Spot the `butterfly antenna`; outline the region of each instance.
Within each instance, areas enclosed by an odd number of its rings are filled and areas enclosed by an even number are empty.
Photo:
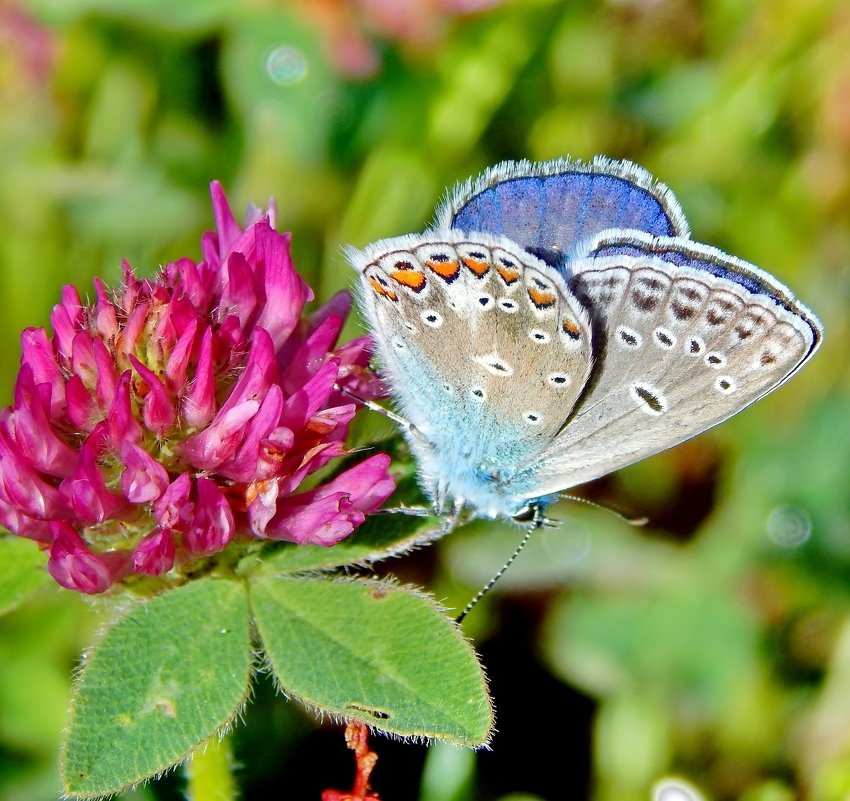
[[[568,494],[561,494],[557,497],[560,499],[582,504],[607,512],[629,525],[637,527],[646,525],[649,521],[649,518],[645,516],[634,518],[630,518],[618,511],[585,498]]]
[[[394,422],[400,427],[406,430],[419,440],[427,442],[428,441],[424,434],[409,421],[377,403],[369,399],[363,397],[336,383],[333,387],[338,391],[369,409],[378,413],[386,417]]]
[[[517,558],[528,542],[533,531],[539,526],[535,525],[527,528],[521,541],[515,550],[505,563],[494,576],[490,579],[486,585],[479,590],[456,619],[456,623],[460,624],[468,614],[478,603],[493,587]]]

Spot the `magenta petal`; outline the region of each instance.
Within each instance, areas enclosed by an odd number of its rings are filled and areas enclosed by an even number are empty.
[[[19,510],[29,517],[42,520],[64,518],[68,513],[68,505],[62,494],[52,484],[45,481],[21,455],[16,446],[5,431],[0,430],[0,499]]]
[[[349,493],[356,508],[361,511],[371,513],[379,508],[395,489],[395,481],[387,471],[391,461],[388,454],[379,453],[373,455],[337,476],[321,487],[321,491],[345,491]]]
[[[235,453],[246,433],[245,425],[256,413],[271,385],[276,366],[270,338],[264,330],[258,329],[255,334],[251,349],[246,359],[246,369],[231,391],[230,395],[208,427],[202,431],[184,440],[180,447],[180,454],[195,467],[206,470],[215,469]]]
[[[137,345],[148,321],[148,314],[150,306],[149,302],[142,302],[133,309],[129,316],[123,331],[116,344],[115,348],[117,352],[125,356],[128,356],[136,352]]]
[[[184,420],[190,428],[200,428],[206,425],[213,418],[216,409],[215,402],[215,381],[212,350],[213,340],[212,330],[208,327],[204,332],[194,379],[188,391],[181,401],[181,412]]]
[[[219,412],[212,424],[205,430],[185,440],[180,447],[180,453],[192,466],[202,470],[214,470],[235,453],[245,435],[246,425],[258,411],[260,404],[255,400],[249,400],[225,411]]]
[[[158,576],[167,572],[174,566],[175,556],[175,545],[171,532],[158,528],[155,532],[144,537],[133,552],[132,561],[134,572],[154,576]]]
[[[293,447],[295,439],[294,432],[287,428],[279,426],[273,431],[268,436],[261,444],[257,459],[256,474],[256,480],[265,480],[280,472],[281,466],[288,452]]]
[[[342,290],[338,292],[312,314],[309,319],[309,328],[311,332],[316,330],[328,317],[334,316],[338,318],[343,322],[347,319],[352,307],[352,300],[351,293],[347,290]]]
[[[192,487],[192,481],[189,473],[183,473],[169,485],[154,505],[154,515],[159,525],[165,529],[181,531],[185,531],[191,523],[194,516],[194,504],[190,499]]]
[[[50,415],[51,419],[58,419],[63,410],[65,402],[64,377],[54,355],[53,347],[43,328],[26,328],[21,335],[21,365],[28,365],[32,371],[35,384],[49,384],[52,390]]]
[[[131,503],[145,503],[153,501],[160,497],[169,485],[169,476],[164,467],[139,446],[129,442],[124,442],[120,448],[120,454],[125,467],[121,477],[121,486],[125,496]]]
[[[305,303],[312,298],[311,290],[294,268],[289,253],[290,234],[278,234],[265,222],[256,223],[257,257],[264,267],[264,285],[266,301],[256,322],[256,326],[265,329],[272,337],[275,351],[279,350],[298,324]]]
[[[55,523],[51,526],[54,538],[47,567],[49,572],[58,583],[65,588],[88,594],[102,593],[129,571],[129,555],[121,552],[106,553],[98,556],[92,553],[76,531],[66,523]]]
[[[0,525],[16,535],[44,543],[52,543],[52,535],[49,522],[30,517],[22,512],[17,508],[0,499]]]
[[[274,479],[266,481],[259,481],[249,486],[246,496],[248,500],[247,509],[247,514],[249,525],[255,536],[263,537],[267,525],[277,512],[277,502],[279,495],[279,482]]]
[[[347,450],[341,442],[333,441],[315,446],[302,455],[300,463],[290,471],[281,481],[281,492],[287,494],[296,489],[306,476],[322,468],[333,459],[346,454]]]
[[[205,316],[211,311],[210,305],[219,289],[220,278],[217,257],[215,262],[195,264],[191,259],[183,258],[167,265],[164,271],[167,283],[175,287],[175,292],[187,299],[198,313]]]
[[[283,396],[279,386],[273,384],[257,412],[246,426],[244,437],[237,451],[232,458],[221,463],[217,469],[217,473],[226,478],[244,483],[251,482],[256,476],[261,444],[278,424],[283,406]]]
[[[50,396],[51,388],[47,383],[36,388],[31,368],[25,364],[21,369],[15,389],[15,404],[8,419],[10,430],[21,455],[30,462],[38,470],[49,475],[67,477],[73,472],[77,461],[77,452],[57,436],[49,418]]]
[[[333,439],[344,439],[347,434],[347,425],[355,415],[357,408],[355,404],[351,403],[341,406],[319,410],[309,421],[307,425],[308,430],[322,435],[326,440]]]
[[[95,338],[92,344],[96,373],[95,392],[95,398],[100,408],[106,410],[112,405],[118,380],[118,376],[113,358],[106,346],[100,339]]]
[[[243,330],[247,329],[249,323],[255,316],[259,301],[256,288],[254,284],[254,273],[251,267],[241,253],[232,253],[228,258],[224,267],[225,283],[222,292],[220,306],[223,317],[229,314],[234,314],[238,317],[240,326]]]
[[[165,374],[171,387],[177,390],[181,390],[185,384],[191,355],[195,340],[198,324],[197,320],[191,320],[180,335],[168,358],[165,369]]]
[[[126,259],[122,259],[122,279],[123,291],[121,301],[121,308],[125,315],[129,315],[132,310],[135,306],[142,292],[143,284],[135,275],[131,265]]]
[[[118,331],[118,325],[115,307],[110,300],[106,289],[103,283],[99,278],[95,278],[94,282],[96,295],[95,314],[95,326],[97,331],[104,340],[112,341],[116,338]]]
[[[127,370],[121,376],[115,391],[113,403],[109,411],[107,419],[110,441],[114,449],[118,450],[124,441],[139,442],[142,436],[141,426],[133,414],[130,393],[131,370]]]
[[[266,537],[304,544],[332,546],[347,536],[365,519],[365,515],[354,508],[347,494],[343,492],[336,492],[319,498],[312,493],[306,493],[285,499],[279,504],[277,517],[266,527]]]
[[[97,462],[97,446],[92,445],[92,436],[82,446],[77,468],[72,476],[63,480],[59,489],[71,506],[78,517],[87,524],[98,524],[112,518],[125,509],[127,505],[123,497],[110,491],[107,487]]]
[[[97,381],[97,365],[94,353],[94,342],[97,338],[87,330],[77,332],[73,339],[71,349],[71,370],[81,378],[86,387],[93,391]]]
[[[298,390],[287,399],[281,418],[281,424],[295,430],[302,429],[327,401],[333,391],[338,372],[338,362],[332,360],[327,362]]]
[[[395,482],[387,472],[391,460],[387,454],[375,454],[327,483],[307,492],[285,498],[278,502],[278,513],[266,527],[265,536],[295,542],[322,545],[332,545],[344,538],[363,522],[367,513],[374,511],[388,498],[395,488]]]
[[[89,433],[100,417],[92,396],[86,388],[79,376],[73,375],[68,381],[65,388],[66,402],[66,415],[73,426],[85,433]]]
[[[134,368],[146,385],[147,392],[144,396],[142,415],[145,426],[159,437],[163,437],[176,421],[176,411],[170,399],[169,394],[164,384],[153,372],[130,354],[129,359]]]
[[[83,326],[84,307],[77,289],[71,285],[65,285],[62,290],[62,302],[54,306],[51,316],[51,325],[53,330],[58,353],[65,358],[69,358],[72,351],[72,342],[75,335]]]
[[[232,212],[224,190],[219,182],[213,181],[210,185],[210,191],[217,234],[218,255],[220,263],[224,261],[231,250],[233,244],[238,238],[243,233]]]
[[[197,555],[213,553],[222,549],[232,538],[235,528],[233,514],[227,500],[218,487],[213,481],[202,477],[197,479],[197,499],[194,518],[191,526],[184,536],[184,544],[191,553]]]
[[[250,351],[245,359],[245,371],[233,387],[227,400],[222,406],[221,411],[224,412],[246,400],[262,399],[272,384],[277,372],[273,347],[269,334],[262,329],[255,329]]]
[[[336,340],[343,323],[342,318],[335,316],[329,316],[313,331],[292,356],[283,372],[282,383],[287,392],[292,393],[307,382],[312,375],[328,360],[328,354]]]

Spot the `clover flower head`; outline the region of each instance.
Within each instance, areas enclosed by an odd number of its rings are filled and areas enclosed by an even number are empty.
[[[121,288],[112,294],[96,280],[93,304],[85,304],[75,288],[67,285],[51,316],[53,337],[40,327],[22,333],[22,356],[12,404],[0,412],[0,523],[15,534],[37,540],[49,553],[48,570],[62,587],[97,594],[135,575],[180,577],[185,568],[224,550],[230,543],[266,539],[331,546],[347,536],[395,489],[386,454],[374,453],[325,482],[304,491],[301,483],[314,472],[349,453],[344,442],[357,407],[340,387],[366,398],[378,397],[382,386],[368,369],[368,340],[364,336],[337,347],[338,334],[351,308],[348,293],[339,294],[308,317],[303,312],[313,293],[292,265],[289,235],[274,230],[274,211],[252,210],[246,227],[237,224],[220,184],[211,184],[216,230],[202,236],[202,262],[184,258],[165,265],[153,279],[139,279],[125,262]]]

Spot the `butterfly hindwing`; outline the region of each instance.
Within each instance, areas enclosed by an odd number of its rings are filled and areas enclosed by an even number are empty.
[[[585,482],[675,445],[728,418],[781,384],[813,354],[821,339],[820,324],[785,287],[762,271],[711,247],[676,238],[654,238],[635,232],[612,232],[588,247],[588,256],[573,263],[570,287],[589,308],[600,349],[596,354],[596,368],[587,390],[568,422],[536,464],[526,466],[538,479],[537,491],[542,495]]]

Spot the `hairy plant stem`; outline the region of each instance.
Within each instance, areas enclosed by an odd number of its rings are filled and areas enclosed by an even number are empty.
[[[229,736],[221,738],[215,737],[211,738],[199,747],[185,766],[187,781],[186,794],[188,801],[237,801],[238,791],[233,774],[233,763]]]

